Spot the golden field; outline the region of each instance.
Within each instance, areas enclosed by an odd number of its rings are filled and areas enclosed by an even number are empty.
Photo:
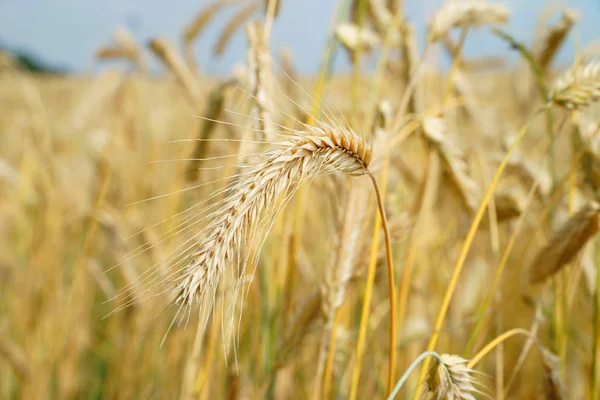
[[[182,33],[183,52],[159,38],[143,48],[122,30],[98,58],[120,58],[128,68],[113,68],[92,76],[31,74],[7,65],[0,71],[0,399],[171,399],[277,399],[386,398],[399,381],[396,398],[597,399],[599,391],[600,291],[597,257],[600,207],[596,202],[600,163],[597,134],[600,130],[596,101],[600,96],[600,67],[578,53],[569,72],[552,61],[576,20],[566,11],[558,23],[542,27],[534,45],[517,43],[505,33],[487,28],[500,25],[508,15],[482,1],[471,9],[444,7],[430,25],[426,49],[418,49],[409,23],[390,4],[378,12],[373,2],[356,1],[344,29],[334,30],[344,52],[353,62],[350,74],[329,74],[326,61],[316,77],[298,77],[288,56],[280,66],[268,47],[269,23],[277,23],[274,7],[247,10],[231,29],[245,27],[249,41],[248,62],[225,78],[205,76],[189,58],[191,44],[211,15],[201,13]],[[460,40],[449,30],[469,31],[477,25],[483,34],[503,37],[522,56],[517,67],[490,68],[499,60],[463,58]],[[436,45],[452,57],[451,69],[436,69]],[[145,70],[148,57],[158,58],[167,71],[156,77]],[[216,251],[224,245],[222,260],[200,263]],[[363,59],[368,50],[378,67],[367,71]],[[375,187],[380,192],[386,218],[382,222]],[[331,58],[337,41],[331,41],[323,59]],[[426,350],[438,353],[412,366]],[[217,229],[219,241],[207,241]],[[260,23],[246,23],[253,14]]]

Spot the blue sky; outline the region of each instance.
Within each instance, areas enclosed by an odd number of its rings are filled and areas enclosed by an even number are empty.
[[[155,36],[167,37],[176,43],[182,27],[195,13],[212,0],[0,0],[0,43],[32,53],[55,65],[61,65],[77,71],[94,71],[100,67],[93,59],[94,50],[100,45],[109,41],[112,31],[119,25],[128,26],[142,43]],[[312,73],[317,69],[335,4],[334,0],[282,0],[281,14],[273,26],[272,47],[274,51],[283,46],[289,47],[293,52],[298,69],[303,73]],[[536,25],[536,21],[541,11],[550,5],[560,8],[566,6],[576,9],[580,15],[580,23],[576,32],[582,47],[600,38],[600,0],[587,0],[552,2],[537,0],[495,0],[506,5],[512,10],[511,19],[507,29],[519,39],[530,41]],[[201,66],[206,72],[226,74],[236,62],[244,60],[246,43],[243,32],[238,33],[224,55],[217,59],[212,57],[211,48],[224,24],[234,11],[232,7],[215,18],[196,45],[196,52]],[[466,54],[475,55],[508,54],[507,46],[482,29],[471,34],[466,43]],[[441,0],[404,0],[406,14],[415,24],[419,33],[423,39],[428,19]],[[572,38],[561,53],[560,61],[568,63],[574,52],[574,42]],[[345,57],[341,57],[340,69],[346,68]]]

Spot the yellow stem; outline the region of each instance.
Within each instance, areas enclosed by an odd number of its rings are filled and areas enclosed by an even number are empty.
[[[473,368],[491,351],[497,346],[502,343],[509,338],[518,334],[522,334],[528,337],[532,337],[531,333],[527,330],[522,328],[514,328],[502,334],[495,339],[489,343],[472,358],[467,364],[467,368]]]
[[[332,324],[328,351],[327,360],[324,373],[323,383],[322,398],[325,399],[329,398],[329,394],[331,386],[331,382],[333,369],[333,361],[335,353],[337,342],[337,337],[336,332],[341,316],[340,308],[336,308],[334,318]]]
[[[434,351],[449,307],[450,302],[457,285],[458,280],[478,228],[486,209],[488,202],[491,197],[498,182],[507,164],[510,157],[526,133],[528,128],[539,113],[545,109],[545,107],[535,112],[521,129],[516,139],[499,165],[493,178],[489,185],[468,233],[462,248],[441,305],[438,314],[431,338],[427,347],[427,351]],[[428,370],[430,361],[426,360],[422,366],[419,377],[419,382],[423,381]],[[416,399],[418,390],[412,398]]]
[[[395,313],[395,288],[392,251],[391,246],[391,240],[382,196],[375,178],[371,173],[368,174],[372,181],[376,195],[380,214],[383,226],[385,242],[387,265],[388,281],[389,301],[390,307],[389,311],[390,319],[389,342],[390,349],[389,351],[388,384],[388,389],[387,394],[389,395],[393,388],[395,371],[395,338],[396,334]]]
[[[361,364],[366,336],[370,311],[370,307],[375,275],[375,269],[377,261],[379,237],[382,224],[381,214],[377,211],[373,232],[373,237],[367,274],[367,278],[360,323],[358,340],[356,348],[356,358],[352,378],[349,400],[355,400],[357,395],[358,388],[358,384],[360,377]],[[381,178],[382,185],[381,190],[382,195],[384,198],[387,188],[387,173],[390,159],[386,157],[382,165]]]

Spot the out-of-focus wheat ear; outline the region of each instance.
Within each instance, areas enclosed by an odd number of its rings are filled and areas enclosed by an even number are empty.
[[[102,46],[96,51],[95,58],[98,60],[126,60],[135,65],[138,70],[143,73],[148,73],[148,67],[140,47],[129,31],[122,27],[115,29],[113,36],[114,45],[108,45]]]
[[[497,3],[491,3],[481,0],[466,0],[458,1],[446,2],[434,15],[428,27],[428,42],[434,42],[448,34],[451,29],[460,27],[465,28],[473,26],[490,25],[498,25],[506,23],[510,14],[508,9],[502,5]]]
[[[546,399],[559,400],[567,400],[567,388],[561,377],[560,370],[560,357],[552,353],[547,349],[541,346],[538,346],[541,353],[544,371],[544,390]]]
[[[369,17],[373,24],[373,25],[380,36],[385,35],[389,26],[392,22],[392,14],[388,8],[388,6],[384,0],[368,0],[368,9]]]
[[[451,181],[457,190],[467,210],[473,212],[477,208],[481,194],[480,188],[474,180],[469,176],[467,165],[463,157],[462,151],[448,138],[442,118],[436,117],[426,117],[423,122],[423,132],[425,137],[436,149],[445,165]]]
[[[215,128],[222,117],[222,112],[224,107],[224,103],[227,91],[232,87],[235,87],[239,82],[234,78],[220,84],[211,91],[206,108],[203,114],[205,118],[203,119],[201,128],[198,136],[198,140],[190,157],[190,161],[186,173],[186,179],[191,182],[198,180],[200,165],[206,157],[208,144]]]
[[[421,399],[451,399],[455,400],[468,399],[474,399],[473,393],[480,392],[474,386],[475,380],[471,375],[474,371],[467,366],[468,360],[455,355],[443,354],[438,357],[434,357],[434,361],[425,380],[425,389],[422,394]]]
[[[584,65],[574,65],[554,82],[550,90],[549,96],[549,100],[556,105],[572,110],[587,106],[592,103],[600,99],[600,62],[596,61],[592,61]]]
[[[183,88],[191,103],[196,108],[201,101],[200,92],[200,84],[198,80],[180,55],[166,39],[158,38],[150,40],[149,47],[153,52],[175,75],[179,83]]]
[[[184,45],[190,45],[195,41],[196,41],[205,28],[219,11],[226,7],[239,3],[242,0],[216,0],[205,7],[185,26],[182,33],[182,37]]]
[[[258,130],[262,133],[261,137],[265,138],[275,131],[272,117],[269,111],[269,105],[272,104],[272,77],[271,66],[272,62],[262,23],[261,21],[247,22],[245,29],[249,45],[248,50],[248,76],[249,88],[255,102],[255,107],[253,107],[253,113],[256,118],[256,123]]]
[[[363,51],[367,52],[371,51],[380,44],[380,39],[378,35],[367,27],[360,27],[354,23],[344,22],[338,25],[335,32],[337,40],[342,44],[349,54],[351,60],[353,58],[352,54],[360,48]]]
[[[148,66],[144,57],[143,51],[139,44],[128,30],[123,27],[119,27],[114,31],[113,36],[113,40],[122,48],[127,50],[131,54],[136,66],[140,72],[144,73],[148,73]]]
[[[253,0],[234,15],[228,22],[218,38],[213,50],[213,54],[218,56],[223,54],[235,32],[241,27],[246,20],[259,10],[263,2],[262,0]]]
[[[548,242],[538,253],[530,267],[529,274],[529,283],[534,284],[541,283],[551,276],[558,272],[561,268],[572,260],[589,240],[594,237],[600,228],[600,205],[594,201],[582,207],[578,212],[567,220],[558,231],[553,234]]]
[[[182,32],[182,38],[184,55],[189,66],[193,71],[197,71],[198,67],[193,49],[194,42],[198,39],[205,28],[219,11],[228,6],[230,6],[241,2],[241,0],[216,0],[205,7],[185,26]]]
[[[402,24],[401,47],[401,51],[403,63],[402,70],[402,77],[404,88],[408,88],[415,78],[416,68],[419,58],[419,51],[414,26],[409,22],[407,21]],[[410,113],[419,113],[422,109],[422,99],[421,86],[417,84],[411,92],[407,112]]]
[[[547,31],[542,37],[534,52],[536,60],[542,70],[546,70],[562,45],[578,18],[578,16],[576,12],[572,10],[564,10],[561,20],[547,30]]]
[[[100,61],[119,60],[126,60],[132,63],[136,62],[128,50],[123,48],[119,46],[111,45],[106,45],[98,48],[95,54],[95,59]]]

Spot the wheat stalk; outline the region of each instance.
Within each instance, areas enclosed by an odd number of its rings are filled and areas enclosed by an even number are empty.
[[[587,106],[591,103],[600,99],[600,62],[590,62],[584,65],[575,65],[572,67],[554,82],[550,90],[549,97],[550,101],[559,106],[569,109],[576,109]]]
[[[270,97],[272,84],[271,67],[272,62],[268,47],[267,39],[261,22],[257,21],[246,24],[246,33],[249,45],[248,52],[248,80],[251,93],[256,103],[256,107],[252,109],[259,132],[263,133],[260,137],[265,138],[269,133],[274,132],[274,126],[271,115],[269,112]]]
[[[533,284],[541,283],[561,269],[564,265],[568,264],[591,238],[597,233],[600,228],[600,206],[595,201],[584,206],[574,215],[567,220],[562,226],[550,239],[546,245],[540,250],[531,266],[529,273],[529,281]]]
[[[459,1],[447,2],[443,7],[438,10],[429,24],[428,33],[428,40],[433,43],[446,35],[452,28],[486,25],[498,25],[503,24],[508,20],[509,12],[507,8],[500,4],[476,0]]]

